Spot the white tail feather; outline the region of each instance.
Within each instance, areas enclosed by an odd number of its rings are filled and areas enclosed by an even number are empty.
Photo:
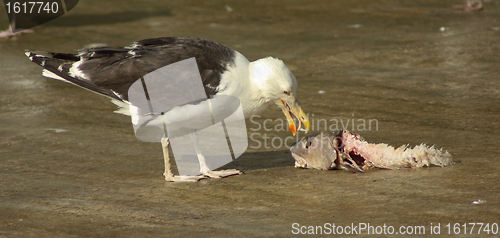
[[[62,81],[67,83],[71,83],[70,82],[63,78],[50,71],[46,69],[45,68],[42,72],[42,74],[45,78],[46,77]]]

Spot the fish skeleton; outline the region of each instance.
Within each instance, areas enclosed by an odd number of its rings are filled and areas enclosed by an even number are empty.
[[[418,168],[428,166],[439,166],[441,167],[449,165],[453,162],[451,154],[447,151],[423,144],[418,145],[413,148],[402,146],[395,148],[387,144],[377,144],[369,143],[363,139],[360,135],[352,133],[346,130],[341,130],[330,133],[321,133],[307,137],[293,144],[290,148],[292,155],[295,160],[295,167],[319,169],[319,170],[342,169],[360,172],[373,168],[393,169],[412,168]]]

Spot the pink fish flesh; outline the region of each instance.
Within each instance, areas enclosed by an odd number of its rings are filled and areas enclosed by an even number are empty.
[[[332,133],[321,133],[307,137],[293,144],[290,149],[295,162],[295,167],[319,169],[321,170],[338,169],[345,169],[360,172],[373,168],[393,169],[410,168],[418,168],[428,166],[446,166],[452,163],[452,156],[446,151],[442,149],[437,149],[433,146],[428,147],[424,144],[417,145],[413,148],[402,146],[395,148],[386,144],[377,144],[369,143],[357,134],[352,133],[346,130],[342,130]]]

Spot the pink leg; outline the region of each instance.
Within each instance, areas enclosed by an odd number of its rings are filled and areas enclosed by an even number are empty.
[[[16,29],[15,24],[15,17],[14,15],[14,19],[12,23],[7,30],[3,31],[0,32],[0,38],[6,38],[13,37],[19,35],[20,35],[23,33],[34,33],[34,31],[32,30],[26,29],[20,30],[16,32],[13,31]]]

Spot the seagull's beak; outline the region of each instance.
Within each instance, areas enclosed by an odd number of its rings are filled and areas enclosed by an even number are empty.
[[[303,123],[306,134],[310,129],[310,122],[307,116],[304,112],[300,106],[298,102],[294,102],[293,105],[288,104],[287,102],[282,99],[280,99],[281,105],[283,106],[279,105],[282,109],[283,112],[287,119],[290,131],[295,135],[297,131],[301,129],[301,126]],[[292,116],[292,114],[297,118],[299,122],[299,126],[297,128],[296,126]]]

